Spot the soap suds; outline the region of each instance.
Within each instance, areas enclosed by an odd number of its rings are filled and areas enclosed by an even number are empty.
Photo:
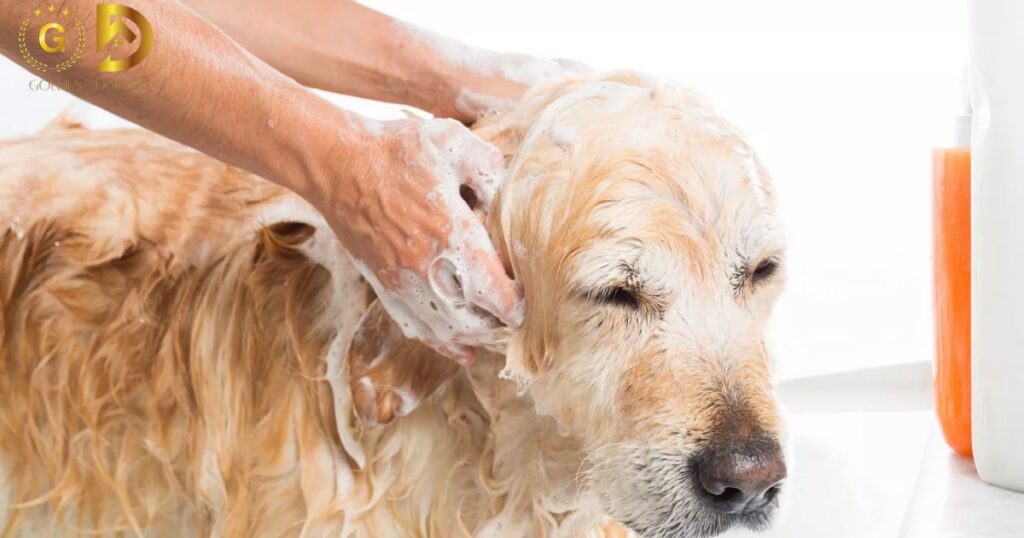
[[[361,297],[365,291],[363,279],[356,270],[334,233],[320,213],[298,196],[286,196],[276,203],[266,207],[256,220],[256,228],[280,222],[300,222],[314,227],[316,231],[310,238],[296,248],[308,258],[328,270],[331,276],[331,294],[329,318],[335,320],[338,330],[327,351],[325,361],[327,367],[326,378],[333,394],[336,425],[343,448],[360,469],[365,467],[366,457],[362,444],[356,437],[354,426],[350,424],[352,404],[345,359],[347,348],[359,324],[364,309],[351,307],[352,298]],[[338,465],[337,470],[337,479],[342,488],[351,487],[354,480],[347,465]]]
[[[529,86],[548,79],[578,74],[586,74],[594,72],[587,65],[571,60],[542,58],[523,54],[500,53],[471,47],[459,41],[411,24],[395,20],[396,26],[417,41],[426,45],[441,58],[451,64],[483,75],[502,77]]]
[[[25,230],[21,222],[19,217],[15,216],[10,222],[9,229],[15,234],[16,238],[20,240],[24,238],[25,234]]]
[[[747,176],[753,185],[758,202],[761,207],[766,207],[767,203],[767,196],[765,190],[764,181],[759,170],[759,167],[753,155],[748,155],[746,161],[746,172]]]
[[[572,126],[561,124],[554,124],[549,130],[549,137],[553,143],[562,148],[567,150],[572,148],[576,135],[575,130]]]
[[[500,98],[488,96],[462,88],[457,96],[455,103],[456,110],[462,113],[478,118],[482,118],[492,116],[509,109],[516,104],[514,100]]]
[[[602,102],[602,110],[610,114],[623,110],[633,100],[644,97],[646,93],[643,89],[611,81],[599,81],[586,84],[558,98],[547,107],[529,128],[510,167],[509,176],[515,176],[521,155],[530,155],[533,147],[544,133],[550,133],[556,129],[574,129],[573,125],[560,116],[571,108],[587,100],[598,100]]]
[[[391,391],[398,396],[401,402],[400,406],[396,411],[396,416],[405,416],[412,412],[419,404],[422,399],[410,390],[408,388],[395,386],[397,387],[391,387]]]
[[[537,143],[545,139],[554,141],[554,138],[573,143],[580,134],[570,110],[584,102],[593,100],[600,103],[601,110],[608,113],[614,113],[623,110],[636,99],[645,99],[649,97],[649,90],[613,81],[596,81],[583,84],[575,90],[563,95],[548,105],[530,126],[509,166],[509,177],[516,177],[516,181],[510,183],[507,189],[521,189],[529,191],[534,188],[534,183],[548,178],[523,169],[522,155],[533,155]],[[503,226],[505,230],[511,229],[511,207],[505,203],[500,209]],[[550,219],[540,222],[539,231],[542,238],[548,238],[551,232]],[[554,190],[548,193],[554,196]],[[517,195],[510,194],[514,199]]]
[[[385,288],[378,274],[363,260],[353,259],[354,264],[375,290],[382,304],[407,337],[418,339],[443,350],[465,345],[474,346],[492,344],[501,325],[475,305],[499,305],[501,292],[488,271],[468,271],[480,255],[495,254],[490,239],[460,195],[460,187],[466,178],[484,211],[490,207],[502,180],[501,158],[497,151],[468,134],[462,136],[463,127],[453,120],[432,120],[418,124],[421,156],[416,164],[425,167],[439,182],[427,197],[441,204],[449,218],[449,234],[444,245],[427,265],[425,275],[411,269],[400,269],[395,272],[398,283],[396,289]],[[521,307],[513,313],[513,323],[518,323],[522,316]],[[493,155],[482,154],[481,151],[494,151]],[[494,164],[492,168],[486,168],[486,163]]]
[[[362,443],[356,438],[355,429],[350,422],[352,414],[353,404],[348,381],[348,374],[345,365],[345,357],[349,339],[339,334],[332,343],[326,356],[327,372],[327,380],[333,393],[336,424],[342,446],[346,452],[360,469],[366,468],[366,455]]]

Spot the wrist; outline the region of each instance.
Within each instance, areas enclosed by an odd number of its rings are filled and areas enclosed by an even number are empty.
[[[395,23],[392,32],[395,45],[403,61],[398,64],[410,98],[408,102],[437,116],[456,119],[465,123],[472,123],[488,112],[508,108],[527,88],[526,84],[508,77],[505,71],[509,63],[523,63],[528,57],[518,57],[470,47],[462,43],[413,26]]]
[[[349,187],[371,164],[378,144],[375,137],[366,127],[373,122],[345,111],[295,84],[299,90],[292,95],[280,95],[280,106],[272,107],[276,111],[268,121],[270,148],[264,153],[268,179],[293,191],[326,215],[328,211],[337,212],[336,206],[346,197],[341,196]]]
[[[438,117],[453,117],[454,103],[461,88],[461,83],[456,69],[440,57],[425,43],[408,30],[402,22],[392,21],[386,34],[386,49],[394,52],[393,61],[389,66],[391,72],[387,73],[391,96],[389,100],[414,106]]]

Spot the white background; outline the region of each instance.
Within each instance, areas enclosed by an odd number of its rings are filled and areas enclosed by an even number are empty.
[[[633,0],[626,2],[527,0],[508,2],[406,0],[370,3],[382,11],[484,48],[579,59],[599,69],[629,68],[677,80],[710,95],[725,113],[746,131],[774,176],[790,236],[789,288],[777,310],[770,336],[782,378],[778,392],[787,410],[791,454],[785,515],[766,537],[827,536],[831,538],[1002,538],[1022,535],[1024,497],[987,486],[977,479],[970,461],[950,455],[936,429],[927,363],[932,357],[930,199],[930,150],[948,139],[952,115],[958,112],[966,39],[965,0]],[[0,59],[0,137],[35,131],[73,99],[62,94],[34,94],[26,88],[31,75]],[[399,117],[398,108],[332,96],[339,103],[379,117]],[[83,114],[99,126],[119,123],[95,109]],[[864,371],[795,379],[840,370]],[[863,370],[903,362],[918,364]],[[750,533],[734,532],[729,537],[750,538]],[[323,32],[335,31],[327,20]]]
[[[788,291],[778,307],[770,337],[782,377],[789,377],[902,362],[930,360],[932,345],[930,238],[930,148],[944,140],[958,105],[959,84],[965,53],[965,18],[963,0],[714,0],[602,2],[527,1],[505,2],[407,0],[370,4],[392,15],[481,47],[577,59],[600,69],[629,68],[676,80],[710,95],[728,117],[745,130],[775,179],[790,239]],[[67,94],[28,91],[28,81],[34,77],[6,60],[0,60],[0,137],[31,133],[73,100]],[[338,102],[384,118],[396,113],[394,109],[341,98]],[[94,125],[117,124],[103,113],[81,109]],[[322,31],[332,31],[330,20]]]

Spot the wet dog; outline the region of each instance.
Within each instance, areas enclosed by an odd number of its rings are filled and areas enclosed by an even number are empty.
[[[506,153],[511,174],[485,220],[491,237],[526,294],[526,321],[464,370],[401,334],[343,253],[323,219],[292,193],[144,131],[89,131],[66,122],[29,138],[0,143],[0,483],[0,535],[99,534],[257,536],[586,536],[705,537],[738,525],[760,530],[770,523],[786,473],[763,329],[784,281],[784,245],[769,177],[739,133],[692,92],[629,73],[535,87],[513,111],[480,123],[476,132]]]

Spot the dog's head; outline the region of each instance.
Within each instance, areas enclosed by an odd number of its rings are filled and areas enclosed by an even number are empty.
[[[599,495],[608,513],[646,537],[712,536],[736,524],[757,529],[769,523],[786,471],[779,440],[781,427],[763,334],[784,277],[784,247],[768,176],[739,134],[691,92],[629,74],[534,89],[517,109],[477,130],[510,156],[510,175],[488,220],[492,236],[525,291],[526,320],[508,345],[506,373],[520,382],[541,412],[551,415],[585,447],[586,488]]]
[[[509,348],[507,370],[524,383],[540,408],[581,438],[587,448],[589,486],[600,495],[609,513],[645,536],[704,536],[716,534],[736,523],[759,529],[770,520],[786,472],[779,439],[781,425],[773,394],[763,334],[772,307],[782,287],[784,247],[771,187],[756,157],[734,129],[691,92],[625,74],[536,91],[519,110],[500,121],[493,139],[512,151],[510,177],[501,194],[500,214],[493,216],[515,276],[523,284],[527,305],[526,320]]]

